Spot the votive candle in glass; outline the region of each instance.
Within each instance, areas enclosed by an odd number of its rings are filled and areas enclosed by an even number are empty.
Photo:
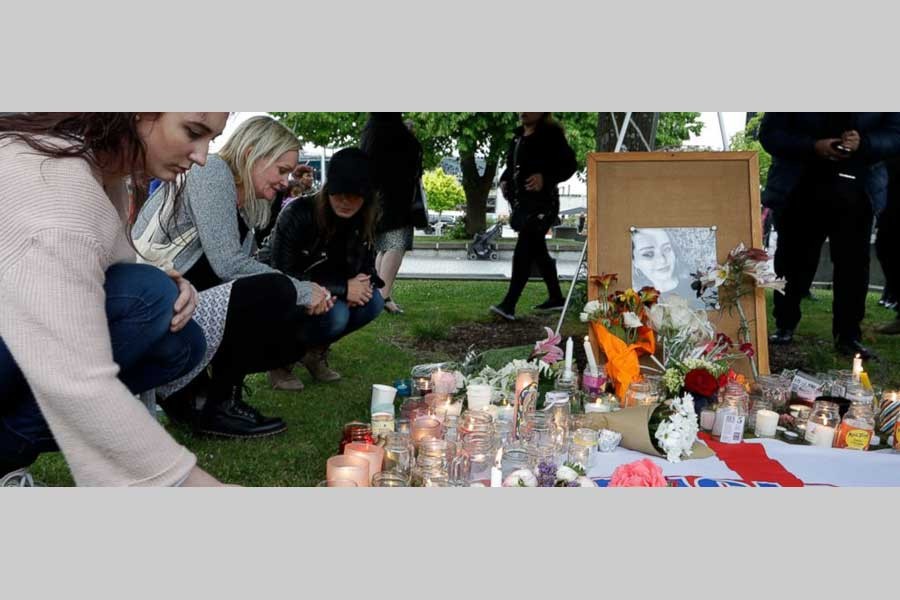
[[[441,436],[441,429],[442,425],[440,420],[433,416],[429,415],[419,417],[412,421],[410,429],[411,433],[411,438],[414,443],[430,438],[439,439]]]
[[[763,409],[756,412],[756,417],[755,430],[754,432],[756,436],[770,438],[775,436],[779,419],[779,415],[777,412]]]
[[[347,444],[344,451],[344,456],[355,456],[365,459],[369,464],[369,477],[381,471],[384,458],[384,448],[377,445],[365,443],[354,443]]]
[[[358,456],[338,455],[328,459],[326,465],[326,479],[330,481],[339,480],[347,480],[355,482],[360,487],[369,487],[370,483],[369,466],[369,461]]]

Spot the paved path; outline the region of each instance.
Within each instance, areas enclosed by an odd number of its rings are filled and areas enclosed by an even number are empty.
[[[444,279],[470,279],[507,280],[511,277],[512,262],[512,251],[501,251],[499,260],[468,260],[464,251],[443,250],[439,251],[429,250],[415,250],[405,255],[399,274],[399,278]],[[580,256],[580,252],[551,252],[551,256],[557,261],[557,270],[561,279],[572,280]]]

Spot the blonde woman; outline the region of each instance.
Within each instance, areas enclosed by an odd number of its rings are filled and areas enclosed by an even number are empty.
[[[290,131],[270,117],[260,115],[242,123],[217,155],[211,155],[204,167],[196,166],[186,174],[183,202],[176,206],[166,200],[173,185],[163,186],[151,196],[136,220],[133,235],[140,251],[151,261],[169,260],[198,290],[220,293],[215,306],[207,308],[207,343],[214,347],[208,382],[203,372],[178,393],[160,402],[171,419],[192,426],[197,433],[236,438],[253,438],[274,435],[287,429],[282,419],[265,417],[243,400],[243,380],[247,374],[270,370],[298,359],[296,344],[283,332],[295,330],[302,316],[326,313],[334,304],[329,292],[317,284],[289,277],[255,259],[256,244],[253,230],[268,223],[271,200],[287,185],[288,176],[297,164],[300,143]],[[193,412],[191,402],[198,393],[207,397],[201,411]]]

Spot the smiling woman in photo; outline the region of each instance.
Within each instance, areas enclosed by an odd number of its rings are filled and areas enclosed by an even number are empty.
[[[715,263],[715,238],[708,228],[643,228],[632,231],[632,285],[637,289],[646,286],[651,286],[658,290],[662,296],[677,295],[689,301],[694,308],[705,308],[704,302],[696,297],[696,293],[691,289],[691,273]]]

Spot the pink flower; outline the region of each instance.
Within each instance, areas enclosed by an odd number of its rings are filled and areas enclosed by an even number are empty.
[[[561,336],[557,334],[549,327],[545,327],[547,338],[536,343],[530,357],[531,359],[538,358],[542,361],[548,364],[554,364],[564,358],[564,352],[558,345],[562,340]]]
[[[628,464],[621,465],[615,469],[608,487],[667,487],[667,483],[663,475],[662,469],[650,459],[645,458]]]

